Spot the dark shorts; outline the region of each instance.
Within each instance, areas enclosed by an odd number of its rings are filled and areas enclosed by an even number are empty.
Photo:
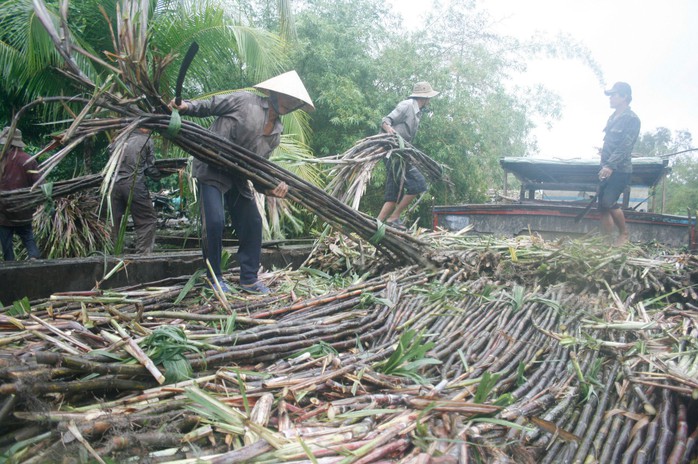
[[[631,179],[631,173],[619,173],[614,171],[603,186],[600,193],[598,204],[598,211],[606,211],[620,208],[620,206],[617,202],[621,195],[629,184]]]
[[[399,162],[399,159],[384,158],[384,162],[386,169],[386,179],[384,196],[384,200],[388,202],[397,202],[402,195],[403,188],[408,195],[417,195],[427,190],[427,183],[425,178],[421,172],[415,167],[408,164],[406,166]],[[402,175],[403,167],[407,167],[404,176],[404,180]]]

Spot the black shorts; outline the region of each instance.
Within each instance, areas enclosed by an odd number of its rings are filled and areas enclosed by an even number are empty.
[[[417,195],[427,190],[427,183],[425,177],[417,168],[406,163],[402,164],[398,158],[394,161],[389,158],[384,158],[386,173],[386,179],[384,195],[384,201],[389,202],[397,202],[402,195],[401,185],[405,190],[408,195]],[[403,180],[403,168],[407,168],[404,174],[404,183]]]
[[[619,208],[620,206],[617,202],[623,192],[630,183],[632,173],[619,173],[614,171],[602,187],[598,201],[598,211],[606,211]]]

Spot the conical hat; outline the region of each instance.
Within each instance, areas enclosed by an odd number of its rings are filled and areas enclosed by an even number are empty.
[[[316,110],[309,95],[300,78],[294,69],[293,70],[267,80],[256,85],[253,87],[261,90],[270,91],[286,95],[301,101],[306,104],[301,109],[308,112]]]

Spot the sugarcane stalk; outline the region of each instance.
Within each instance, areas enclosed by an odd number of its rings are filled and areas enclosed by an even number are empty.
[[[651,453],[655,444],[657,436],[657,431],[659,424],[659,417],[655,416],[646,427],[646,434],[643,434],[643,430],[637,430],[634,438],[629,445],[622,457],[621,462],[626,464],[635,463],[642,464],[647,463],[650,457],[648,453]]]
[[[355,464],[366,464],[380,462],[376,460],[390,454],[401,451],[407,448],[409,444],[409,441],[405,439],[397,439],[392,442],[376,448],[364,456],[360,459],[351,462]]]
[[[108,378],[104,378],[88,380],[67,382],[53,382],[49,384],[36,384],[29,386],[11,383],[0,385],[0,394],[6,395],[15,394],[19,391],[36,395],[51,393],[73,393],[97,391],[115,391],[113,390],[131,391],[144,390],[152,385],[142,382],[116,378]],[[19,414],[16,411],[15,415]]]
[[[152,311],[144,311],[143,316],[151,318],[174,319],[189,321],[194,321],[209,322],[225,320],[231,316],[228,314],[199,314],[181,311]],[[235,318],[236,322],[249,325],[271,325],[276,324],[276,320],[243,316],[236,314]]]
[[[583,440],[580,444],[571,462],[583,464],[591,457],[588,454],[594,438],[601,425],[616,379],[620,366],[618,362],[614,362],[609,372],[602,396],[599,400],[593,417],[591,423],[587,424],[581,421],[576,430],[577,434],[584,432]]]
[[[132,365],[117,363],[108,363],[98,362],[86,359],[80,356],[62,355],[56,353],[45,351],[39,351],[34,354],[37,364],[60,365],[77,372],[90,372],[108,375],[113,375],[142,376],[147,372],[143,366]]]
[[[47,341],[53,345],[63,350],[70,354],[77,355],[81,353],[78,350],[67,344],[62,342],[55,338],[45,334],[39,331],[33,330],[29,332],[38,338],[39,338]]]
[[[614,435],[618,438],[614,441],[608,442],[603,451],[600,459],[611,459],[611,461],[599,461],[602,462],[620,462],[622,456],[626,449],[628,449],[628,443],[630,439],[630,435],[635,423],[634,421],[626,419],[620,420],[623,424],[618,433]],[[637,409],[639,401],[634,396],[628,410],[634,413]]]
[[[32,314],[29,316],[39,324],[43,326],[53,333],[57,335],[63,339],[78,347],[81,351],[87,352],[91,351],[91,347],[90,347],[76,339],[66,334],[62,331]]]
[[[677,406],[678,410],[677,415],[677,420],[676,433],[674,441],[674,445],[668,457],[667,462],[669,464],[678,464],[684,461],[688,435],[687,410],[686,406],[683,402],[677,401]]]
[[[171,433],[153,432],[151,433],[140,433],[136,436],[123,435],[119,436],[114,436],[99,452],[103,454],[110,454],[120,450],[125,450],[139,447],[143,447],[149,449],[178,446],[181,445],[184,434],[178,433]]]
[[[556,422],[568,409],[573,400],[573,394],[565,394],[561,400],[551,409],[546,412],[542,419],[547,422]],[[531,441],[540,434],[540,429],[535,429],[537,430],[527,432],[527,441]],[[521,415],[518,411],[515,417]]]
[[[14,394],[9,394],[2,403],[2,407],[0,407],[0,423],[6,423],[5,421],[7,417],[14,409],[17,402],[17,396]]]
[[[262,426],[266,426],[271,416],[272,408],[274,397],[271,393],[264,393],[257,401],[250,414],[249,421]],[[259,438],[258,435],[247,427],[244,434],[244,442],[246,446],[256,442]]]
[[[662,403],[660,408],[658,429],[659,435],[657,439],[655,455],[655,461],[659,464],[664,464],[666,463],[671,450],[671,443],[674,438],[673,417],[673,402],[668,390],[661,390],[662,399]]]
[[[213,464],[225,464],[237,462],[248,462],[261,455],[274,449],[271,444],[270,444],[264,440],[259,440],[259,441],[235,450],[215,456],[211,456],[206,459],[206,462]]]
[[[681,462],[688,462],[692,455],[694,446],[698,440],[698,428],[697,426],[689,436],[686,441],[686,445],[684,451]]]
[[[630,370],[630,369],[626,362],[622,362],[622,367],[623,373],[625,377],[631,385],[632,390],[643,403],[643,407],[646,413],[652,415],[656,415],[657,413],[656,409],[651,403],[647,397],[639,386],[634,380],[634,377]]]
[[[575,439],[569,440],[558,440],[560,434],[556,434],[552,436],[553,443],[549,450],[541,461],[541,464],[548,464],[561,462],[570,444],[575,442]],[[556,426],[561,430],[567,431],[572,428],[577,421],[581,412],[579,409],[575,409],[566,417],[567,421]],[[576,437],[577,436],[567,432],[572,436]]]

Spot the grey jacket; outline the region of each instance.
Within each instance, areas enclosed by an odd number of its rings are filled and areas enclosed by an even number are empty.
[[[263,132],[269,109],[269,99],[246,91],[241,91],[222,96],[215,96],[208,100],[202,101],[187,101],[188,108],[183,114],[200,117],[217,116],[209,130],[238,145],[268,159],[275,148],[279,145],[283,126],[278,117],[270,134],[265,136]],[[193,175],[200,181],[215,186],[225,194],[231,187],[236,186],[242,195],[248,198],[254,198],[244,175],[236,176],[223,171],[216,167],[195,159],[193,163]]]
[[[404,139],[410,143],[415,136],[420,123],[421,111],[419,111],[417,102],[413,99],[407,99],[400,102],[391,113],[384,117],[381,124],[387,123]]]

